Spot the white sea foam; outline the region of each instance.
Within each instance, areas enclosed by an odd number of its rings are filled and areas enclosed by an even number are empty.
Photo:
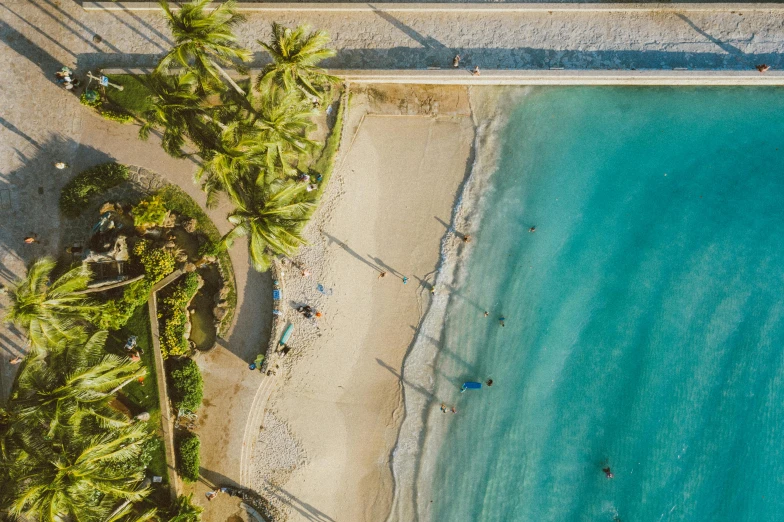
[[[393,455],[393,471],[395,482],[395,492],[389,522],[418,520],[424,522],[430,520],[431,482],[440,444],[445,434],[446,423],[428,422],[433,415],[441,415],[439,402],[433,399],[435,388],[434,369],[438,357],[442,332],[449,309],[450,295],[446,292],[438,292],[435,296],[418,330],[415,342],[405,360],[403,368],[405,415]],[[454,207],[450,228],[442,239],[440,264],[435,283],[437,288],[459,288],[465,276],[462,267],[471,244],[459,241],[455,231],[471,234],[478,229],[483,200],[491,188],[490,179],[498,165],[499,145],[498,137],[506,124],[509,112],[531,90],[527,88],[485,88],[470,88],[469,94],[476,133],[473,148],[473,164]]]

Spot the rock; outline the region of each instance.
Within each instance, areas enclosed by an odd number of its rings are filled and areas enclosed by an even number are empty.
[[[129,258],[126,236],[119,235],[116,240],[113,249],[113,256],[115,260],[120,261],[127,261]]]
[[[228,297],[230,290],[228,286],[227,285],[223,285],[220,290],[219,294],[218,295],[220,300],[224,300]]]
[[[172,212],[169,212],[166,217],[165,217],[162,225],[160,225],[164,228],[173,228],[176,224],[177,215]]]
[[[186,232],[191,233],[191,234],[195,232],[197,227],[197,221],[195,218],[191,218],[186,220],[183,222],[183,227]]]
[[[99,215],[103,215],[104,213],[111,212],[119,214],[122,214],[123,211],[121,206],[112,202],[106,202],[100,207],[99,211]]]
[[[168,241],[164,244],[164,248],[169,249],[177,249],[177,247],[176,242],[172,241]]]
[[[182,263],[186,262],[188,259],[188,255],[184,251],[180,251],[177,255],[176,257],[176,261]]]
[[[215,318],[217,321],[221,321],[226,317],[228,310],[226,307],[222,306],[216,306],[213,310],[213,314]]]
[[[184,271],[188,273],[193,272],[197,269],[196,265],[192,263],[187,263],[184,268]]]

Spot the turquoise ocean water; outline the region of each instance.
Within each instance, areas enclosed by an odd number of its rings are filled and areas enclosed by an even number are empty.
[[[451,298],[436,368],[436,400],[456,405],[458,413],[433,415],[430,421],[448,424],[432,470],[432,520],[439,522],[484,521],[784,521],[784,280],[784,90],[772,88],[599,88],[543,88],[532,91],[512,112],[501,139],[500,160],[486,197],[465,269],[467,277]],[[492,378],[495,385],[477,392],[456,393],[460,382]],[[615,477],[608,481],[601,469],[609,465]]]

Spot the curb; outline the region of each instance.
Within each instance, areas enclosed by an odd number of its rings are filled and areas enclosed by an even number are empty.
[[[777,86],[784,85],[784,71],[772,70],[762,74],[754,70],[735,71],[731,70],[721,71],[674,69],[676,70],[564,70],[560,69],[538,70],[482,70],[480,76],[473,76],[468,69],[434,69],[430,70],[329,70],[330,74],[337,76],[350,83],[367,84],[388,84],[393,83],[439,85],[459,85],[514,86],[537,85],[563,86],[592,85],[653,85],[734,86]],[[104,74],[148,74],[153,68],[111,68],[102,70]]]
[[[553,12],[721,12],[752,11],[784,11],[784,4],[774,3],[684,3],[680,4],[666,3],[596,3],[592,4],[580,3],[417,3],[311,3],[237,2],[236,11],[247,12],[371,12],[377,11],[390,12],[450,12],[454,13],[511,12],[530,13]],[[84,1],[81,6],[88,11],[158,11],[160,7],[157,2],[92,2]],[[218,7],[219,3],[211,3],[210,7]],[[171,9],[177,9],[173,4]]]

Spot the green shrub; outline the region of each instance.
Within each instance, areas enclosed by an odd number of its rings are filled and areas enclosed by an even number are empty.
[[[117,330],[126,324],[136,309],[148,300],[153,286],[167,275],[174,271],[176,264],[175,253],[171,251],[153,247],[150,241],[142,239],[137,242],[133,249],[133,253],[138,263],[143,267],[145,275],[144,279],[126,285],[123,290],[123,295],[120,299],[109,301],[103,309],[101,314],[95,323],[101,329]]]
[[[111,109],[104,108],[102,106],[97,108],[99,114],[104,118],[108,120],[114,121],[125,124],[126,123],[131,123],[134,121],[134,117],[124,112],[119,111]]]
[[[169,522],[200,522],[203,508],[192,503],[193,492],[186,496],[181,494],[169,509]]]
[[[198,436],[193,433],[188,433],[178,439],[177,450],[177,469],[184,482],[193,482],[197,481],[200,475],[200,441]]]
[[[176,254],[172,251],[153,247],[152,242],[143,239],[137,242],[133,250],[134,254],[138,259],[144,269],[146,278],[154,284],[175,270],[176,264]]]
[[[87,90],[81,94],[80,99],[80,104],[93,108],[95,108],[101,105],[102,101],[98,92],[93,90]]]
[[[171,391],[171,396],[175,409],[183,409],[192,412],[196,412],[201,405],[203,397],[203,380],[197,364],[191,358],[186,358],[171,362],[172,370],[170,373]]]
[[[198,290],[199,284],[199,276],[194,272],[190,272],[175,285],[167,296],[160,301],[159,312],[159,317],[162,321],[160,336],[161,349],[163,357],[187,355],[189,349],[188,341],[185,337],[185,331],[188,320],[186,307]]]
[[[67,183],[61,192],[59,204],[62,213],[69,217],[78,217],[83,209],[87,207],[92,197],[118,185],[127,180],[129,176],[129,170],[127,166],[115,163],[105,163],[90,168],[82,172]]]
[[[141,201],[134,207],[132,213],[134,217],[134,224],[136,227],[149,228],[147,227],[161,226],[164,222],[169,213],[161,198],[156,195]]]

